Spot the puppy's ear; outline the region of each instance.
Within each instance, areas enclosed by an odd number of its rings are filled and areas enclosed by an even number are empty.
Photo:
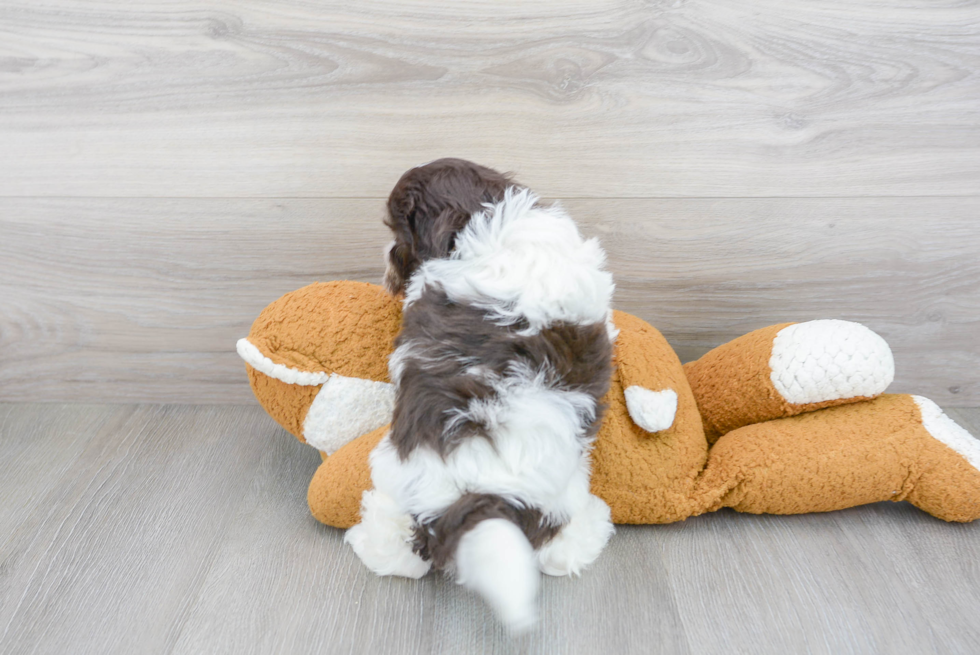
[[[384,222],[393,232],[394,240],[388,247],[386,257],[386,269],[384,285],[391,295],[396,296],[404,292],[405,285],[411,274],[420,263],[414,231],[415,193],[409,191],[397,195],[393,193],[387,204],[387,215]]]
[[[407,280],[418,266],[419,262],[410,246],[393,240],[388,246],[386,259],[387,263],[384,281],[385,288],[393,297],[404,293]]]

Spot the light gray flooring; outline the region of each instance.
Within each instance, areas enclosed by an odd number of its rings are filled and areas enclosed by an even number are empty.
[[[305,505],[306,486],[318,463],[317,454],[284,433],[256,406],[0,404],[0,653],[614,653],[980,653],[980,525],[944,524],[908,505],[887,503],[828,514],[784,517],[742,515],[727,511],[668,526],[621,527],[601,559],[579,579],[544,579],[541,620],[538,630],[515,642],[505,636],[479,600],[440,576],[416,581],[373,577],[342,543],[342,532],[314,522]],[[980,434],[980,408],[947,411],[975,434]]]

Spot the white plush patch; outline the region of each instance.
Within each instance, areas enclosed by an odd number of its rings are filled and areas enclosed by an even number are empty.
[[[469,589],[478,593],[489,603],[502,623],[513,633],[526,632],[537,620],[536,600],[540,581],[533,550],[522,531],[506,519],[490,519],[481,522],[461,538],[455,555],[456,581]]]
[[[268,376],[289,384],[294,384],[304,386],[316,386],[326,382],[330,374],[325,372],[308,372],[302,371],[276,363],[264,355],[246,338],[238,339],[236,347],[238,353],[243,360],[255,369]]]
[[[615,531],[611,519],[611,512],[607,504],[599,498],[590,494],[585,505],[572,515],[570,520],[553,539],[542,546],[537,553],[538,564],[543,573],[554,576],[577,575],[597,558]]]
[[[894,362],[890,348],[881,337],[863,325],[841,320],[817,320],[789,326],[781,330],[774,339],[769,365],[771,370],[770,378],[774,386],[788,403],[805,404],[864,396],[872,397],[883,393],[894,378]]]
[[[636,424],[648,432],[658,432],[670,428],[674,421],[677,409],[678,397],[675,391],[671,389],[653,391],[637,385],[632,385],[626,389],[624,393],[629,414]]]
[[[559,206],[535,207],[538,197],[528,190],[506,190],[504,200],[473,216],[457,237],[453,254],[449,258],[426,261],[413,276],[406,292],[405,307],[419,298],[428,285],[443,289],[450,299],[482,309],[499,325],[510,325],[525,319],[530,327],[520,333],[530,335],[557,321],[579,324],[599,323],[607,320],[614,286],[611,274],[605,271],[605,254],[596,239],[583,240],[573,220]]]
[[[431,563],[425,561],[413,551],[412,542],[414,538],[411,517],[400,511],[393,500],[384,494],[375,490],[368,490],[362,494],[361,522],[348,530],[343,540],[350,545],[364,564],[377,575],[394,575],[417,579],[425,575],[431,567]]]
[[[968,431],[957,424],[944,413],[936,403],[924,397],[912,395],[912,398],[919,407],[924,427],[934,437],[962,456],[974,468],[980,470],[980,441],[972,436]]]
[[[308,411],[303,423],[303,436],[308,444],[330,455],[347,443],[390,422],[392,418],[395,398],[395,387],[388,383],[344,376],[335,373],[323,384]]]

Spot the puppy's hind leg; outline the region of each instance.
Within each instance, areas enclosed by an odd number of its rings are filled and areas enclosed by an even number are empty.
[[[425,575],[431,567],[431,563],[422,559],[413,549],[412,517],[400,511],[391,497],[377,490],[368,490],[362,495],[361,522],[348,530],[343,540],[350,545],[363,563],[377,575],[394,575],[417,579]]]
[[[611,513],[607,504],[599,498],[591,494],[586,494],[568,521],[557,535],[538,549],[537,557],[540,570],[545,574],[554,576],[579,575],[581,571],[596,560],[615,530],[611,521]]]

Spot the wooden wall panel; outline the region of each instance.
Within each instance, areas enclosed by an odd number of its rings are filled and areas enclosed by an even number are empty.
[[[980,75],[980,7],[974,2],[911,0],[905,3],[786,0],[665,2],[563,0],[559,2],[363,2],[321,3],[221,0],[205,3],[9,0],[0,12],[0,196],[231,197],[381,197],[404,168],[450,153],[518,172],[544,194],[565,197],[634,197],[975,195],[980,174]]]
[[[233,345],[268,301],[312,281],[344,278],[378,282],[383,270],[381,250],[388,236],[381,222],[382,200],[62,199],[0,199],[0,400],[53,400],[183,402],[250,402],[251,395]],[[859,321],[881,333],[895,350],[898,372],[894,390],[922,393],[945,405],[980,405],[980,199],[736,199],[564,200],[586,233],[601,237],[617,280],[616,306],[646,319],[662,330],[685,361],[749,330],[776,322],[835,317]]]

